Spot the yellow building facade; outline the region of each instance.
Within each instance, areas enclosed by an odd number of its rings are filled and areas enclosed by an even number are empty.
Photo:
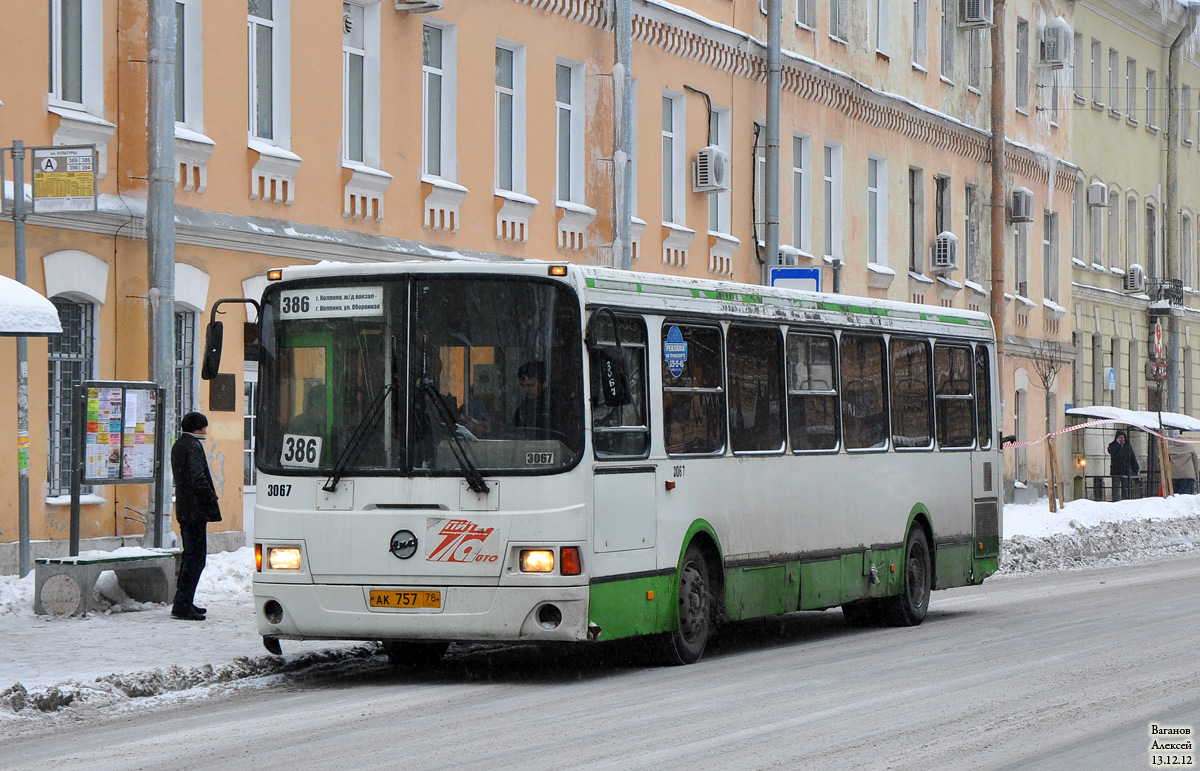
[[[988,18],[971,18],[958,0],[917,0],[911,3],[787,0],[783,5],[779,255],[765,254],[766,1],[760,0],[635,0],[633,9],[633,269],[759,283],[770,280],[772,266],[817,267],[822,290],[989,311],[991,293],[991,72],[1000,60],[1005,68],[1004,432],[1031,439],[1063,424],[1062,407],[1086,387],[1091,354],[1072,337],[1093,314],[1079,307],[1072,292],[1104,293],[1122,279],[1108,265],[1094,272],[1078,232],[1091,176],[1146,195],[1152,166],[1105,145],[1127,125],[1079,102],[1078,62],[1044,46],[1090,17],[1122,27],[1084,2],[1006,2],[1003,57],[992,54]],[[198,377],[204,323],[217,299],[261,293],[268,267],[324,260],[533,259],[614,265],[615,6],[611,0],[445,0],[319,3],[302,0],[250,0],[245,4],[179,0],[175,85],[177,388],[172,412],[202,409],[211,419],[209,448],[231,545],[239,545],[252,515],[253,342],[240,332],[254,312],[227,304],[223,372],[234,374],[234,403]],[[67,335],[29,341],[31,537],[55,545],[67,538],[62,393],[76,379],[143,380],[149,371],[149,285],[145,234],[147,183],[147,3],[129,0],[53,1],[4,6],[10,26],[32,31],[0,51],[0,136],[29,145],[97,144],[101,172],[97,213],[30,215],[27,224],[27,282],[57,303]],[[148,500],[144,487],[97,486],[84,497],[83,538],[139,537]],[[1005,479],[1035,488],[1047,477],[1042,455],[1009,452]],[[728,159],[729,185],[697,193],[693,165],[702,152]],[[1031,375],[1030,355],[1048,346],[1064,367],[1049,395]],[[0,546],[17,541],[16,496],[0,499]],[[0,219],[0,272],[14,275],[13,225]],[[16,449],[0,459],[0,489],[17,489]],[[16,410],[0,411],[0,437],[16,437]],[[0,377],[0,402],[13,403],[16,384]],[[14,342],[0,338],[0,361],[15,362]],[[1139,44],[1161,51],[1162,36]]]

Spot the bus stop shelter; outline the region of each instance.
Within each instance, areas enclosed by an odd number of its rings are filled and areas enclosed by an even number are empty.
[[[1109,466],[1108,445],[1113,439],[1117,430],[1126,429],[1132,443],[1136,432],[1147,436],[1145,444],[1137,443],[1135,453],[1142,470],[1132,481],[1132,498],[1158,494],[1159,462],[1155,439],[1173,430],[1184,432],[1200,432],[1200,419],[1176,412],[1140,411],[1105,405],[1089,406],[1066,409],[1066,415],[1083,420],[1084,427],[1075,446],[1075,478],[1081,481],[1083,489],[1076,489],[1076,497],[1085,497],[1092,500],[1112,500],[1113,478],[1108,474]],[[1087,426],[1087,421],[1105,421],[1095,426]]]

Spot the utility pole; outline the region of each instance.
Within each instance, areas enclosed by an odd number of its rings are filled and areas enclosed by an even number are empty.
[[[991,147],[991,178],[990,241],[991,263],[990,312],[996,335],[996,375],[1001,405],[1004,401],[1003,372],[1005,313],[1005,268],[1004,249],[1006,213],[1005,114],[1005,67],[1004,16],[1005,0],[995,0],[993,8],[993,24],[990,30],[990,39],[992,59],[992,76],[990,97]]]
[[[781,51],[782,0],[768,0],[768,68],[766,88],[767,103],[766,108],[765,192],[764,201],[766,211],[765,246],[767,252],[765,262],[767,274],[763,283],[770,286],[770,269],[779,265],[779,182]]]
[[[174,396],[176,392],[174,361],[174,292],[175,288],[174,253],[175,240],[174,217],[175,157],[174,153],[176,32],[174,0],[150,0],[148,20],[148,192],[146,220],[149,288],[149,330],[150,346],[149,369],[150,380],[160,386],[166,402],[163,406],[164,426],[160,427],[156,450],[159,468],[153,498],[152,516],[147,517],[146,535],[155,547],[161,547],[167,526],[164,515],[166,494],[164,482],[168,472],[166,445],[178,420],[174,408]]]
[[[614,152],[613,163],[614,185],[614,267],[627,271],[632,269],[631,227],[633,214],[631,196],[633,171],[631,163],[632,149],[632,119],[633,105],[632,82],[632,0],[615,0],[616,23],[614,27],[615,63],[613,71],[614,89]]]

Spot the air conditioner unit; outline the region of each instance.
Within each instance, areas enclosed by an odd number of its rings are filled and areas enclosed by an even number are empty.
[[[960,0],[959,5],[958,24],[959,28],[976,28],[992,26],[993,12],[993,0]]]
[[[1146,280],[1144,269],[1138,264],[1129,265],[1123,280],[1123,290],[1129,292],[1141,292],[1145,290]]]
[[[1013,189],[1012,195],[1009,220],[1014,223],[1033,222],[1033,211],[1034,199],[1032,191],[1023,187]]]
[[[958,240],[957,236],[949,232],[942,232],[936,236],[934,243],[931,249],[931,270],[936,273],[948,273],[958,269],[957,258]]]
[[[422,13],[431,11],[440,10],[444,7],[444,0],[395,0],[394,5],[395,9],[399,11],[405,11],[417,13]]]
[[[1042,34],[1040,45],[1040,62],[1051,69],[1062,69],[1070,59],[1070,51],[1072,40],[1072,29],[1062,17],[1058,17],[1047,24]]]
[[[1097,182],[1089,185],[1087,199],[1088,205],[1094,207],[1108,207],[1108,187],[1103,183]]]
[[[700,149],[693,165],[693,192],[713,193],[730,191],[730,159],[728,153],[716,146],[710,145]]]

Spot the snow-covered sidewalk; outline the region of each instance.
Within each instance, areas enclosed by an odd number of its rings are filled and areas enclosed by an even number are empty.
[[[106,702],[192,691],[196,688],[288,671],[307,662],[370,655],[374,648],[360,643],[283,642],[284,658],[268,655],[255,628],[251,587],[254,554],[248,547],[235,552],[210,555],[197,594],[197,603],[209,609],[205,622],[178,621],[170,617],[169,606],[134,602],[122,594],[112,573],[103,574],[97,586],[107,608],[83,618],[40,616],[33,614],[34,577],[0,576],[0,731],[6,721],[19,716],[53,711],[75,700]],[[1200,541],[1200,496],[1177,496],[1116,503],[1074,502],[1052,515],[1045,500],[1033,505],[1012,505],[1004,507],[1003,573],[1015,574],[1032,571],[1069,569],[1108,562],[1136,562],[1162,554],[1190,550]]]

